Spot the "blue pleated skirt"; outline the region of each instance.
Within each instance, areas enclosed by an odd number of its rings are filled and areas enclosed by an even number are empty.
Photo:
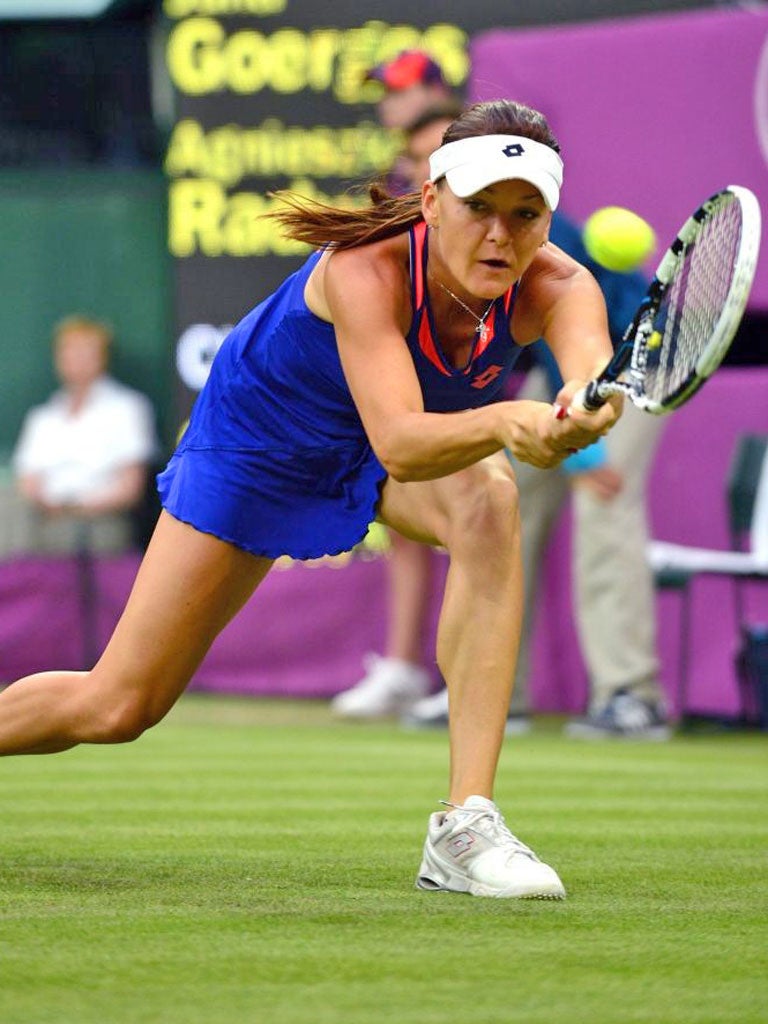
[[[287,555],[297,559],[309,559],[348,551],[363,539],[373,519],[386,473],[369,447],[348,446],[332,449],[269,451],[189,447],[182,444],[157,480],[162,506],[174,517],[253,554],[273,558]]]

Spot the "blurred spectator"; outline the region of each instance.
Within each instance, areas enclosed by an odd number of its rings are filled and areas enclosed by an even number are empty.
[[[429,108],[453,95],[438,64],[423,51],[410,50],[401,52],[395,59],[376,66],[367,73],[366,78],[380,82],[384,88],[384,94],[378,104],[377,113],[383,128],[402,129],[412,124],[420,114]]]
[[[62,385],[45,403],[28,411],[12,458],[16,485],[29,513],[26,547],[33,551],[64,553],[86,548],[97,553],[115,553],[133,545],[133,512],[143,500],[147,487],[148,468],[157,452],[153,410],[146,396],[115,381],[107,372],[113,332],[106,324],[86,316],[72,315],[56,325],[53,334],[53,358],[55,371]]]
[[[448,124],[461,112],[464,106],[446,81],[438,64],[423,51],[412,50],[402,52],[394,60],[376,66],[367,73],[366,79],[380,82],[385,90],[377,105],[377,115],[383,127],[406,133],[408,145],[410,141],[410,130],[424,114],[428,115],[427,126],[436,124],[432,112],[442,105],[448,104],[452,112]],[[406,151],[403,151],[386,174],[385,185],[391,195],[401,195],[420,185],[426,177],[424,169],[416,176]],[[429,130],[429,138],[434,137],[436,130]]]
[[[405,127],[405,145],[400,158],[407,175],[409,189],[420,188],[422,183],[429,178],[429,156],[440,146],[444,131],[464,111],[464,105],[459,99],[447,97],[425,109]]]

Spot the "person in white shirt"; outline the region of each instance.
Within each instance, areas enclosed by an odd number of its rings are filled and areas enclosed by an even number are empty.
[[[29,510],[29,548],[40,551],[67,552],[86,545],[99,553],[122,551],[132,544],[131,512],[144,497],[149,467],[157,452],[153,410],[148,397],[112,379],[107,373],[113,333],[105,323],[75,314],[57,324],[53,333],[54,368],[62,386],[45,403],[28,411],[12,459],[17,488]]]

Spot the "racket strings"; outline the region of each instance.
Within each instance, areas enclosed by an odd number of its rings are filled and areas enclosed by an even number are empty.
[[[654,317],[653,333],[646,348],[644,390],[650,399],[661,402],[681,389],[693,375],[698,361],[710,341],[731,288],[742,232],[741,206],[736,200],[722,204],[706,219],[692,241],[682,247],[675,270]]]

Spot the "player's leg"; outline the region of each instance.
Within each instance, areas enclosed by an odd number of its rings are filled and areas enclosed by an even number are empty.
[[[134,584],[127,606],[101,659],[91,672],[43,672],[21,679],[0,693],[0,754],[57,752],[81,743],[111,743],[131,740],[163,717],[179,697],[218,633],[242,606],[267,573],[272,561],[251,555],[162,513]]]
[[[534,611],[540,573],[540,566],[554,523],[568,496],[568,485],[563,473],[552,470],[540,470],[528,464],[512,461],[517,482],[522,531],[522,571],[524,583],[523,619],[514,685],[505,731],[509,734],[525,732],[529,727],[528,712],[530,707],[529,692],[530,647]],[[411,728],[424,728],[448,724],[446,693],[442,691],[417,703],[404,718],[404,723]],[[528,374],[518,394],[517,398],[548,402],[552,397],[544,370],[535,366]]]
[[[380,511],[384,521],[411,538],[446,547],[450,560],[437,638],[437,660],[448,686],[450,709],[450,811],[435,812],[430,819],[417,885],[423,889],[442,889],[496,897],[559,898],[566,894],[556,873],[510,833],[492,798],[497,764],[505,729],[520,631],[522,595],[519,516],[513,471],[504,453],[498,454],[443,480],[414,483],[386,482]]]
[[[437,660],[450,694],[451,778],[449,799],[458,804],[469,794],[492,795],[496,766],[503,737],[519,640],[522,593],[520,562],[520,529],[515,478],[505,457],[501,453],[442,480],[403,484],[389,479],[384,488],[380,513],[383,520],[407,537],[446,547],[450,560],[437,635]]]
[[[517,482],[522,533],[521,542],[521,554],[523,585],[523,617],[514,683],[505,731],[508,735],[525,733],[529,728],[531,648],[532,633],[543,558],[554,526],[569,494],[568,482],[564,474],[557,470],[540,470],[528,464],[512,461]],[[413,706],[403,719],[405,725],[412,728],[444,727],[448,721],[446,691],[442,691],[422,700]]]

